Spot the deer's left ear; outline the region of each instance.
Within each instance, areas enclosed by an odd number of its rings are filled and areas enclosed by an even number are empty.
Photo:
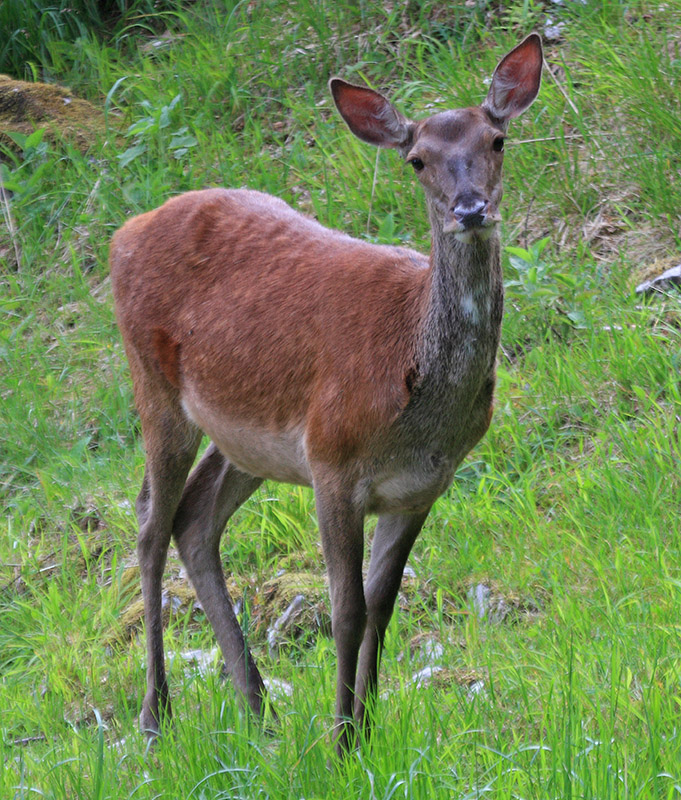
[[[536,97],[540,87],[543,56],[541,40],[539,34],[533,33],[528,36],[499,62],[494,72],[488,94],[482,105],[493,117],[503,123],[519,115],[529,107]]]
[[[353,133],[362,140],[376,146],[401,149],[410,147],[414,124],[400,113],[383,95],[369,88],[355,85],[338,78],[331,78],[329,84],[337,109]]]

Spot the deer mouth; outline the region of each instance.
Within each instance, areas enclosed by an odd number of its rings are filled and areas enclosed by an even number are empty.
[[[452,216],[445,224],[443,228],[443,233],[453,234],[458,241],[469,242],[475,238],[483,240],[487,240],[497,229],[500,218],[494,217],[490,215],[480,215],[480,218],[467,224],[459,220]]]

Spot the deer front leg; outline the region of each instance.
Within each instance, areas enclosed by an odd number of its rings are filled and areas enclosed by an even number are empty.
[[[392,615],[395,601],[400,585],[405,565],[414,542],[430,509],[415,514],[391,515],[380,515],[375,532],[365,590],[367,609],[367,624],[361,647],[356,685],[354,715],[366,738],[370,737],[371,717],[377,691],[378,673],[381,651],[387,626]]]
[[[315,483],[316,498],[319,526],[329,579],[332,614],[332,630],[337,652],[337,686],[334,741],[338,755],[342,756],[355,746],[356,732],[353,721],[354,690],[358,655],[366,623],[366,609],[362,580],[363,540],[363,510],[352,501],[352,490],[321,488]]]

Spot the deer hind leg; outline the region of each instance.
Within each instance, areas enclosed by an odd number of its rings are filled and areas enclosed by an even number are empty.
[[[162,579],[175,514],[186,479],[196,454],[201,436],[200,431],[191,425],[173,402],[162,403],[162,392],[155,395],[156,404],[141,405],[142,427],[146,450],[146,461],[143,482],[136,504],[139,527],[137,547],[143,597],[147,650],[147,688],[140,717],[140,729],[151,737],[158,733],[164,717],[169,718],[171,714],[164,659],[162,620]]]
[[[380,656],[387,626],[392,615],[395,601],[400,585],[405,565],[414,542],[428,514],[428,510],[414,514],[384,515],[380,516],[375,530],[369,567],[365,587],[365,594],[367,606],[367,624],[361,647],[356,685],[354,717],[369,739],[372,707],[375,703]]]
[[[266,692],[262,679],[244,639],[227,590],[219,555],[219,542],[228,519],[236,510],[262,483],[262,479],[240,471],[223,456],[212,443],[187,480],[173,524],[173,536],[194,588],[214,631],[223,654],[226,668],[237,690],[256,714],[261,715],[264,710],[263,702]]]

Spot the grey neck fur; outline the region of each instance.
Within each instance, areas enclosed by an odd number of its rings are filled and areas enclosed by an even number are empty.
[[[487,240],[475,235],[469,243],[460,242],[454,235],[444,233],[436,213],[431,211],[432,236],[431,265],[432,271],[430,293],[417,355],[421,387],[428,385],[433,389],[455,386],[465,391],[468,384],[467,372],[472,378],[486,376],[485,361],[492,367],[498,346],[503,305],[503,286],[500,262],[500,245],[498,231],[493,231]]]

